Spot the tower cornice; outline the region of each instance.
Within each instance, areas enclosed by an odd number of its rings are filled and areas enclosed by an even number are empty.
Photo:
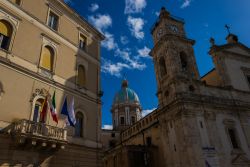
[[[191,43],[189,44],[193,45],[195,44],[195,40],[190,39],[182,37],[183,36],[180,36],[172,34],[165,34],[156,44],[152,49],[150,53],[149,54],[152,58],[153,56],[153,55],[159,48],[164,42],[172,40],[176,40],[177,39],[184,42]]]

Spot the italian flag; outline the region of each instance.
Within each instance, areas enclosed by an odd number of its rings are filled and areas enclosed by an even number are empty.
[[[58,120],[56,112],[56,108],[55,95],[55,90],[52,98],[52,99],[49,100],[51,114],[53,119],[57,124],[58,122]]]

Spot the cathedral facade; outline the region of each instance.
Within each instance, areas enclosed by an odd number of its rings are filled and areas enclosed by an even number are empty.
[[[171,15],[165,8],[162,8],[158,19],[151,32],[154,40],[154,46],[150,54],[153,59],[157,83],[157,95],[159,104],[158,108],[151,113],[120,132],[119,140],[116,144],[109,147],[104,154],[104,166],[109,167],[200,167],[250,167],[250,54],[250,48],[239,42],[236,35],[229,33],[226,39],[227,43],[223,45],[217,45],[211,38],[211,47],[209,52],[216,67],[204,76],[200,77],[196,63],[193,47],[195,41],[191,39],[187,38],[184,28],[184,21]]]

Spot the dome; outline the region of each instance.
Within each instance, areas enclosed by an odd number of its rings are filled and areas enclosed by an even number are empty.
[[[138,96],[135,92],[135,91],[129,88],[128,87],[128,81],[126,80],[125,79],[122,83],[122,87],[119,92],[116,93],[114,99],[113,104],[116,105],[114,104],[127,103],[140,103]]]

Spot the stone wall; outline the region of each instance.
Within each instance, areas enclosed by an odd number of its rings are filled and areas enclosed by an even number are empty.
[[[10,135],[4,134],[0,134],[0,167],[8,167],[12,166],[21,167],[25,166],[30,167],[39,167],[37,166],[46,167],[78,167],[82,166],[91,167],[102,167],[102,154],[101,150],[88,148],[83,146],[75,145],[70,144],[66,145],[65,149],[54,150],[52,149],[43,149],[38,147],[26,146],[27,147],[18,146]]]

